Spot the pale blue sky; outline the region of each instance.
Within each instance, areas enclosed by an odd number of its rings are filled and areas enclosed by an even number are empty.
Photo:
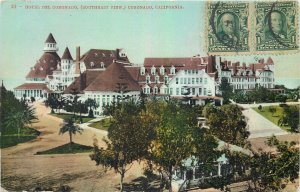
[[[204,47],[204,26],[205,18],[204,2],[102,2],[44,2],[33,1],[29,2],[18,2],[16,9],[11,9],[11,2],[2,2],[0,12],[0,49],[1,53],[0,62],[1,67],[0,74],[0,79],[5,81],[6,86],[10,89],[22,84],[28,71],[40,57],[43,53],[44,42],[50,32],[55,36],[59,50],[58,54],[61,55],[67,45],[75,58],[75,47],[80,45],[82,54],[91,48],[108,49],[124,48],[132,63],[142,64],[145,57],[189,57],[197,54],[206,55]],[[119,5],[150,5],[154,6],[159,5],[181,5],[185,9],[175,10],[114,10],[110,9],[106,10],[56,10],[34,9],[25,9],[25,5],[76,5],[100,5],[104,6]],[[284,81],[293,78],[299,78],[300,74],[300,54],[280,56],[273,56],[276,66],[276,76]],[[244,60],[248,62],[253,61],[255,56],[243,56],[229,57],[233,60]]]

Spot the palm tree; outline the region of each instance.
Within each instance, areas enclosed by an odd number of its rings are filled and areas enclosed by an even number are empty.
[[[12,113],[6,117],[4,121],[4,125],[7,127],[14,128],[16,127],[18,130],[18,139],[20,135],[20,129],[24,127],[24,125],[29,124],[30,124],[34,121],[32,120],[36,120],[37,118],[35,115],[35,109],[28,105],[26,102],[22,101],[18,104],[20,105],[16,108],[17,110],[12,111]]]
[[[64,121],[64,125],[60,128],[59,134],[63,134],[67,132],[69,133],[70,139],[69,148],[71,151],[72,145],[72,137],[73,133],[75,135],[77,132],[81,134],[83,130],[83,129],[79,127],[79,126],[75,124],[72,118],[68,119]]]

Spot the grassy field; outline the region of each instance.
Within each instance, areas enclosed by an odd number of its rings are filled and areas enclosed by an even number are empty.
[[[262,110],[259,110],[257,107],[253,108],[254,110],[270,121],[281,128],[286,131],[289,131],[290,133],[290,127],[284,125],[280,126],[278,125],[278,121],[280,117],[280,116],[283,112],[283,107],[276,106],[272,106],[276,109],[276,111],[273,115],[269,110],[269,106],[266,106],[262,107]]]
[[[73,114],[68,114],[62,113],[60,114],[56,113],[54,114],[50,114],[54,116],[65,120],[73,117]],[[85,123],[93,119],[94,118],[90,118],[86,116],[82,116],[82,120],[83,122],[81,123]],[[74,122],[79,123],[80,123],[80,117],[79,115],[75,115],[76,121]]]
[[[5,131],[2,132],[1,139],[1,148],[5,148],[17,145],[17,144],[22,143],[35,139],[40,133],[40,132],[34,129],[27,127],[25,127],[20,129],[20,135],[18,135],[18,133],[17,129],[13,129]]]
[[[83,153],[92,152],[93,148],[94,147],[82,145],[75,143],[72,142],[71,147],[70,149],[70,143],[65,144],[61,146],[56,147],[46,151],[39,152],[35,153],[38,155],[49,154],[61,154],[78,153]]]
[[[91,127],[98,129],[107,131],[109,126],[110,126],[111,122],[110,118],[105,118],[107,119],[102,119],[101,121],[95,122],[89,125]]]

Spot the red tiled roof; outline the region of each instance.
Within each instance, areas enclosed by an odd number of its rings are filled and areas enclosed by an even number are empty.
[[[61,59],[72,60],[73,60],[73,59],[67,46],[66,48]]]
[[[94,69],[101,68],[101,64],[103,63],[105,68],[106,68],[115,60],[126,63],[130,63],[127,57],[121,58],[118,56],[116,50],[109,50],[95,49],[91,49],[81,57],[80,61],[85,63],[86,68],[89,69]]]
[[[47,92],[51,92],[47,86],[46,84],[42,83],[25,83],[13,89],[18,90],[46,90]]]
[[[52,75],[53,71],[56,70],[57,66],[57,65],[60,61],[60,57],[58,56],[56,52],[45,52],[35,65],[27,75],[26,78],[46,78],[47,75]]]
[[[65,89],[64,93],[66,94],[70,94],[73,90],[76,90],[80,92],[81,93],[83,93],[83,90],[87,87],[95,80],[97,76],[103,72],[104,71],[85,71],[85,72],[81,74],[82,75],[78,77]]]
[[[87,91],[112,91],[116,92],[119,91],[118,85],[122,84],[126,85],[125,91],[137,91],[141,90],[139,85],[125,68],[122,64],[117,63],[113,63],[108,66],[108,67],[103,73],[99,74],[97,78],[84,90]]]
[[[45,42],[46,43],[56,43],[56,42],[51,32]]]
[[[201,58],[187,57],[189,58],[145,58],[144,63],[144,67],[149,67],[156,66],[154,67],[166,66],[171,67],[172,65],[175,67],[191,67],[196,66],[201,64]]]
[[[140,76],[140,67],[135,67],[127,66],[124,68],[128,71],[135,81],[138,81]]]

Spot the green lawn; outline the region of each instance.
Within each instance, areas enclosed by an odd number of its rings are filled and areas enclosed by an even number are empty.
[[[280,126],[278,125],[278,121],[280,116],[283,112],[283,107],[276,106],[272,106],[276,109],[276,112],[272,115],[271,111],[270,113],[269,110],[269,106],[265,106],[264,108],[263,106],[261,112],[257,107],[253,108],[254,110],[270,121],[281,128],[286,131],[289,131],[290,133],[290,127],[284,125]]]
[[[61,154],[78,153],[85,153],[92,152],[93,148],[94,147],[82,145],[75,143],[72,142],[71,149],[70,151],[70,143],[65,144],[61,146],[56,147],[46,151],[39,152],[35,153],[38,155],[49,154]]]
[[[110,118],[105,118],[107,119],[102,119],[101,121],[95,122],[89,125],[91,127],[98,129],[107,131],[109,126],[110,126],[111,122]]]
[[[73,114],[67,114],[63,113],[59,114],[57,113],[53,113],[55,114],[50,114],[54,116],[65,120],[73,117]],[[86,116],[82,116],[83,123],[85,123],[93,119],[94,118],[90,118]],[[80,120],[80,116],[79,115],[75,115],[76,121],[74,122],[79,123],[80,123],[79,120]]]
[[[1,137],[1,148],[5,148],[17,145],[17,144],[22,143],[35,139],[40,133],[40,132],[34,129],[27,127],[25,127],[20,129],[20,134],[18,137],[18,133],[17,129],[12,129],[3,131]]]

